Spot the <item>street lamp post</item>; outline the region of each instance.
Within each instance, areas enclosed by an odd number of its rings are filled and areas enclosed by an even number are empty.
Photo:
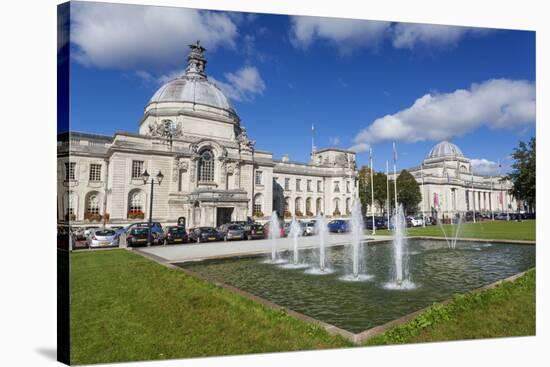
[[[143,179],[144,185],[148,184],[150,182],[151,186],[150,201],[149,215],[148,228],[148,236],[147,247],[151,246],[152,242],[152,220],[153,206],[154,184],[156,183],[160,185],[163,179],[164,175],[159,171],[156,177],[156,182],[154,178],[150,178],[149,174],[146,169],[142,174],[141,177]]]

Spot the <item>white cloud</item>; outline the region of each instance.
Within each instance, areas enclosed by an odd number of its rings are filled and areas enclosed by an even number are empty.
[[[291,19],[291,32],[290,36],[292,44],[298,48],[308,48],[315,40],[320,39],[326,41],[335,45],[341,53],[348,53],[357,47],[376,46],[385,35],[387,30],[391,26],[391,22],[341,19],[303,16],[293,16]]]
[[[292,16],[291,21],[290,39],[293,45],[298,48],[306,48],[316,41],[324,41],[336,46],[341,53],[348,53],[357,47],[371,47],[376,46],[385,39],[389,39],[393,47],[411,49],[420,44],[427,47],[435,47],[454,46],[463,38],[469,35],[480,35],[490,32],[484,29],[465,27],[440,25],[407,23],[394,23],[382,21],[359,20],[300,16]]]
[[[187,45],[199,39],[206,48],[211,50],[221,46],[234,47],[238,33],[235,21],[224,13],[202,11],[180,8],[99,3],[90,3],[76,2],[71,5],[71,42],[78,47],[73,56],[79,63],[98,67],[123,69],[147,66],[170,65],[174,66],[184,64],[187,53]]]
[[[392,44],[395,48],[404,48],[413,49],[415,46],[420,45],[431,47],[452,46],[456,45],[462,38],[470,34],[482,34],[489,31],[476,28],[463,27],[440,25],[430,24],[398,23],[393,27]]]
[[[266,88],[266,86],[257,68],[252,66],[245,66],[233,73],[224,73],[224,81],[214,79],[211,77],[209,78],[219,86],[229,98],[235,101],[244,101],[252,99],[256,95],[262,95]]]
[[[439,94],[429,93],[419,98],[409,107],[393,114],[384,116],[377,119],[355,136],[353,150],[364,151],[373,143],[386,140],[413,142],[429,140],[440,140],[463,135],[483,126],[496,129],[511,129],[524,127],[535,122],[535,83],[523,80],[493,79],[479,84],[472,84],[469,89],[460,89],[450,93]]]
[[[501,169],[499,169],[499,163],[492,161],[483,158],[481,159],[471,159],[472,171],[477,174],[493,176],[499,175],[501,173]]]
[[[329,140],[330,145],[335,146],[339,145],[341,142],[341,140],[339,136],[333,136],[335,137],[330,137]]]

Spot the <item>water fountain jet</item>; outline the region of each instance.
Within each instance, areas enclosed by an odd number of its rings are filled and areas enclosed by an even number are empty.
[[[393,239],[392,243],[393,249],[393,265],[392,281],[386,284],[384,288],[401,290],[412,289],[416,288],[416,285],[411,281],[410,277],[408,264],[409,260],[409,255],[407,246],[406,231],[406,222],[402,205],[399,205],[396,209],[392,218],[393,226]]]

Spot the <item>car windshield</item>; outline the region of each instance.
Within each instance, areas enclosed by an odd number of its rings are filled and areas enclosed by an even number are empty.
[[[114,230],[99,230],[95,232],[96,237],[97,236],[112,236],[116,233],[115,232]]]
[[[202,232],[211,233],[215,231],[215,229],[211,227],[201,227],[200,229]]]
[[[169,232],[174,233],[185,233],[185,229],[182,227],[174,227],[176,228],[171,228],[170,227]]]
[[[136,228],[132,229],[131,233],[134,234],[141,234],[148,233],[148,229],[146,228]]]
[[[230,230],[241,230],[242,228],[241,226],[237,225],[232,225],[227,228]]]

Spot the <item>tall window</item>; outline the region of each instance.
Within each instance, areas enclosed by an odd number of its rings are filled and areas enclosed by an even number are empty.
[[[143,172],[144,163],[143,161],[139,161],[135,160],[133,161],[132,162],[132,170],[131,175],[132,179],[141,178],[141,176]]]
[[[310,192],[312,191],[311,186],[311,184],[312,180],[307,180],[307,191]]]
[[[296,179],[296,191],[301,191],[301,179]]]
[[[307,198],[306,201],[306,215],[312,215],[311,206],[312,203],[312,199],[311,198]]]
[[[132,191],[130,194],[129,201],[129,205],[128,209],[129,213],[143,213],[143,195],[141,191],[139,190],[135,190],[137,191]]]
[[[98,194],[94,193],[89,195],[87,205],[87,213],[92,214],[99,214],[99,199]]]
[[[335,193],[339,193],[340,191],[339,185],[339,181],[335,181],[334,184],[334,191]]]
[[[317,192],[321,192],[322,190],[322,182],[323,181],[319,180],[317,182]]]
[[[290,191],[290,178],[285,178],[285,184],[284,189],[288,191],[289,189]]]
[[[101,181],[101,169],[102,165],[100,164],[90,164],[89,181]]]
[[[76,198],[74,192],[73,193],[72,191],[68,193],[67,198],[67,210],[66,214],[69,215],[73,215],[75,214],[75,210]]]
[[[351,210],[350,208],[351,206],[351,200],[352,199],[348,198],[346,200],[346,214],[350,214]]]
[[[263,215],[262,210],[262,199],[263,199],[261,194],[256,194],[254,200],[254,204],[253,211],[255,215]]]
[[[317,215],[321,213],[322,205],[322,199],[320,198],[319,197],[316,201],[316,213],[314,214],[318,214]]]
[[[214,181],[214,156],[210,150],[206,150],[201,153],[199,160],[199,165],[198,180],[204,182],[210,182]]]
[[[255,171],[255,184],[258,185],[262,185],[262,171]]]
[[[284,200],[284,212],[287,213],[285,212],[290,212],[289,207],[289,199],[290,201],[289,197],[285,197]]]
[[[348,181],[346,181],[346,192],[349,193],[350,193],[350,182]]]
[[[65,163],[65,180],[67,181],[71,180],[75,180],[75,170],[76,162],[69,162]]]

